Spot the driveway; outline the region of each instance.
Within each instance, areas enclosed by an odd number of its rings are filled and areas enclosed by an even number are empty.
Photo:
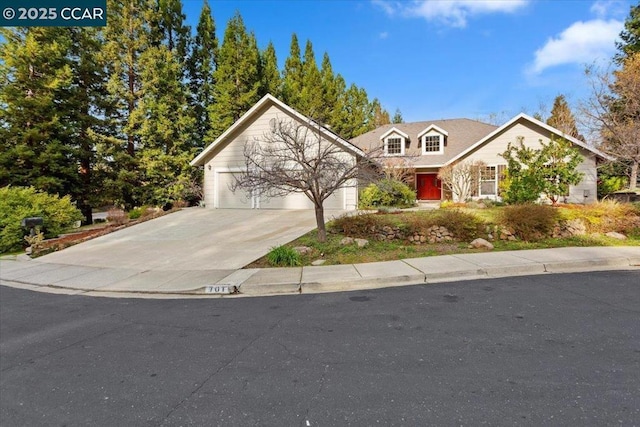
[[[314,212],[309,210],[247,210],[190,208],[118,231],[39,258],[40,262],[107,268],[118,268],[142,270],[225,270],[238,269],[263,256],[274,246],[286,243],[316,228]],[[324,214],[327,219],[340,215],[343,211],[329,211]]]

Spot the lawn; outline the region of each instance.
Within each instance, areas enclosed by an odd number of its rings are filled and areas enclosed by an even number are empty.
[[[519,237],[515,240],[500,240],[497,236],[491,241],[496,251],[586,246],[640,246],[640,206],[607,202],[587,206],[533,207],[524,207],[519,210],[508,207],[495,206],[483,208],[459,206],[432,211],[403,211],[392,213],[380,213],[341,218],[329,223],[327,242],[318,243],[315,230],[285,245],[289,248],[304,246],[310,248],[310,252],[299,256],[300,265],[306,266],[317,260],[324,260],[324,265],[363,263],[440,255],[481,252],[488,249],[471,249],[468,243],[476,237],[488,239],[487,230],[502,227],[516,229],[531,225],[534,229],[526,228],[530,233],[524,235],[536,237],[525,240]],[[443,226],[456,234],[453,241],[416,244],[407,240],[407,236],[434,225]],[[540,223],[541,212],[548,212],[555,225],[578,220],[587,228],[584,234],[567,237],[552,237],[545,224]],[[385,226],[398,230],[405,238],[389,240],[379,240],[378,230]],[[364,238],[370,242],[363,248],[354,243],[344,245],[340,243],[345,237]],[[274,267],[264,256],[247,266],[255,268]],[[627,240],[621,240],[604,235],[610,231],[621,232],[627,236]],[[543,227],[540,233],[534,227]],[[517,215],[525,215],[524,219]],[[510,216],[504,212],[511,212]]]

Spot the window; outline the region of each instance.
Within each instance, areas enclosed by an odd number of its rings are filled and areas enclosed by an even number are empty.
[[[428,135],[423,137],[423,151],[426,153],[432,153],[436,152],[436,153],[441,151],[440,141],[441,139],[440,135]]]
[[[495,196],[497,193],[497,166],[488,166],[481,169],[480,174],[480,196]]]
[[[385,141],[387,141],[386,146],[386,154],[391,155],[402,155],[403,151],[402,147],[403,139],[401,138],[389,138]]]

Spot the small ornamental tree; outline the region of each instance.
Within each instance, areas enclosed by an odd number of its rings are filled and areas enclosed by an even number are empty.
[[[555,204],[560,197],[568,193],[570,185],[576,185],[582,180],[582,174],[576,170],[581,161],[581,156],[577,149],[564,139],[551,139],[548,144],[540,142],[542,148],[536,149],[525,146],[521,136],[515,145],[509,143],[505,152],[500,155],[507,161],[507,170],[505,179],[503,183],[503,199],[508,203],[525,203],[537,201],[543,193]]]
[[[463,202],[471,197],[478,185],[481,171],[485,165],[482,161],[465,161],[460,163],[447,165],[440,169],[438,176],[444,186],[452,193],[453,202]]]
[[[381,151],[373,150],[363,156],[354,151],[349,154],[348,149],[326,139],[324,131],[320,126],[311,120],[303,124],[292,120],[273,119],[270,130],[259,137],[247,142],[244,148],[244,157],[245,165],[242,172],[237,175],[231,190],[242,189],[248,193],[260,195],[268,198],[285,196],[294,193],[302,193],[314,203],[317,228],[317,237],[320,242],[326,241],[326,231],[323,202],[344,185],[356,185],[359,180],[364,180],[374,177],[377,172],[374,157]]]

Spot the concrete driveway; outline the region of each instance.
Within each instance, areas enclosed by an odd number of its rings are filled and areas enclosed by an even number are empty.
[[[227,270],[238,269],[263,256],[274,246],[286,243],[316,228],[314,212],[307,210],[242,210],[190,208],[109,234],[39,258],[40,262],[107,268],[118,268],[142,270]],[[343,211],[329,211],[324,214],[327,219],[341,215]]]

